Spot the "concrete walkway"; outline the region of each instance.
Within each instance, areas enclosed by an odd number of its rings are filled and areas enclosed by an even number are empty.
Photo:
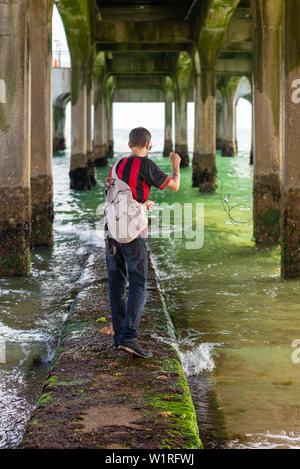
[[[105,252],[101,249],[95,249],[90,255],[84,267],[79,284],[78,293],[72,306],[69,319],[64,328],[60,343],[36,410],[28,426],[21,448],[98,448],[117,449],[132,448],[136,449],[147,448],[201,448],[195,414],[189,390],[176,352],[167,342],[157,338],[162,336],[167,339],[170,325],[158,284],[151,257],[149,264],[149,278],[146,304],[141,324],[140,342],[153,351],[153,358],[147,360],[135,358],[123,351],[115,350],[112,346],[112,331],[108,297],[108,288],[105,261]]]

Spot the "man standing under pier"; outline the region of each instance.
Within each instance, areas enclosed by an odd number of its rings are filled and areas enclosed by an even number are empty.
[[[114,333],[114,346],[139,357],[147,358],[152,356],[152,352],[143,350],[137,339],[142,310],[145,302],[148,266],[148,259],[145,232],[140,233],[134,240],[128,243],[121,243],[113,239],[106,224],[106,258],[108,275],[110,303]],[[173,167],[172,178],[165,173],[148,157],[148,153],[151,149],[151,135],[149,131],[141,126],[130,131],[128,145],[131,150],[130,156],[120,159],[116,164],[116,171],[117,177],[128,184],[132,192],[133,199],[144,205],[148,211],[155,203],[148,198],[151,186],[155,186],[161,190],[168,188],[172,191],[178,191],[180,184],[180,155],[171,152],[169,157]],[[127,275],[129,280],[129,295],[126,303],[126,291]],[[111,168],[110,177],[113,173]]]

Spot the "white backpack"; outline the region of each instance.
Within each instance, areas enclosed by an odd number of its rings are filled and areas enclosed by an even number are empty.
[[[144,206],[133,199],[132,192],[128,184],[121,180],[118,176],[116,170],[118,161],[113,167],[110,179],[110,183],[107,188],[104,210],[109,231],[113,239],[121,243],[128,243],[132,241],[147,227],[148,221],[147,215]]]

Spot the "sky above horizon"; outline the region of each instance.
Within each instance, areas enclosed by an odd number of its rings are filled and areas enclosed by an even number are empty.
[[[113,122],[114,128],[122,129],[133,128],[137,126],[142,126],[154,129],[164,128],[164,103],[114,103]],[[52,23],[52,45],[53,55],[55,56],[57,50],[67,51],[68,47],[64,27],[56,6],[54,5]],[[241,98],[238,103],[237,108],[237,129],[250,129],[252,124],[251,105],[247,100]],[[188,103],[188,127],[194,127],[194,103]]]

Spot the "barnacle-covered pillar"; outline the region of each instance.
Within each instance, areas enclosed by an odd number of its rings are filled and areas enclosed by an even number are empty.
[[[280,236],[281,194],[281,163],[282,149],[281,74],[282,0],[252,0],[254,31],[253,72],[254,139],[254,168],[253,205],[254,237],[256,242],[260,244],[272,244],[277,242]],[[292,40],[287,47],[294,48]],[[288,122],[287,115],[284,119]]]
[[[53,245],[53,189],[52,166],[52,118],[51,85],[52,68],[51,33],[52,2],[48,0],[31,0],[31,7],[30,45],[31,49],[31,189],[32,211],[32,239],[33,245]]]
[[[29,133],[30,129],[29,108],[30,93],[29,86],[29,20],[30,16],[28,0],[20,0],[16,2],[0,0],[0,106],[0,227],[0,276],[17,275],[23,275],[29,272],[30,268],[31,224],[30,164],[30,154]]]

